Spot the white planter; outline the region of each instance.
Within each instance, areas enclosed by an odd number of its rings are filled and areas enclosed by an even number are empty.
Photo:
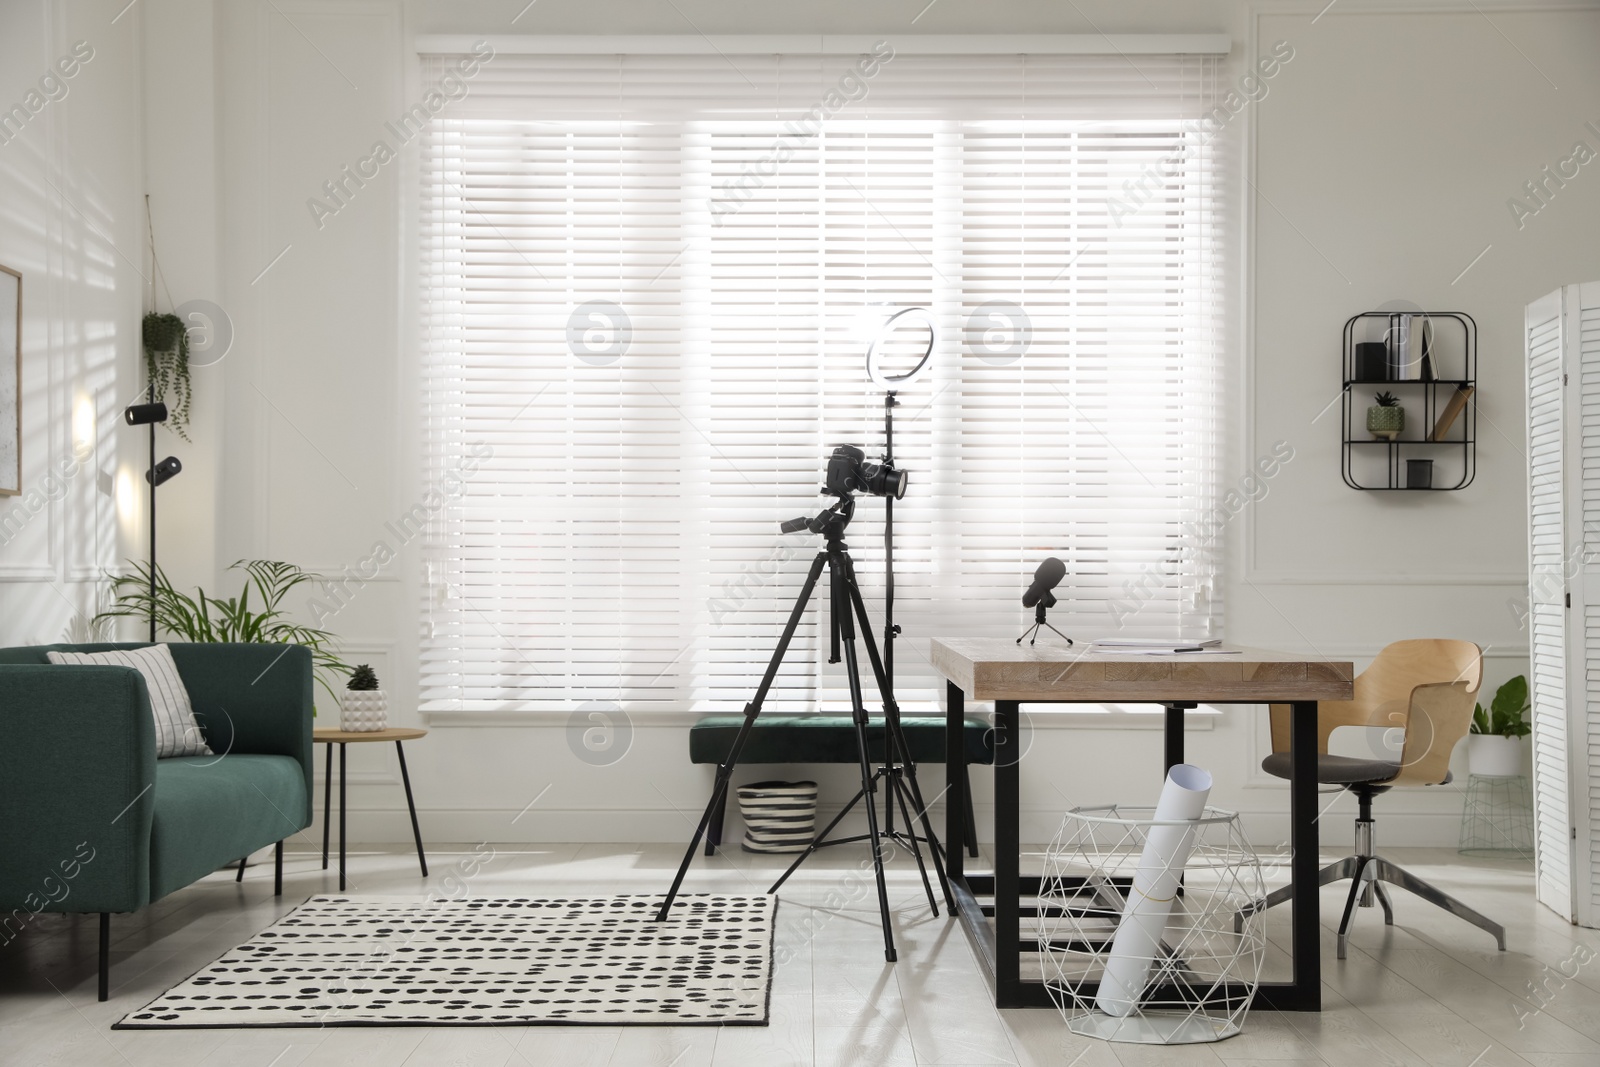
[[[1522,773],[1522,749],[1521,738],[1482,734],[1471,734],[1469,742],[1469,772],[1476,775],[1504,777],[1515,776]]]
[[[345,690],[341,692],[341,729],[350,732],[375,732],[387,728],[387,694],[381,690]]]

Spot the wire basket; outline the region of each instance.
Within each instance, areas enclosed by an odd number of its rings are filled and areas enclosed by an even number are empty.
[[[1038,943],[1045,983],[1071,1031],[1081,1035],[1129,1043],[1174,1044],[1218,1041],[1239,1033],[1259,982],[1266,944],[1264,912],[1253,912],[1236,932],[1235,915],[1266,894],[1259,859],[1243,836],[1236,813],[1210,808],[1195,822],[1154,821],[1154,809],[1112,806],[1073,809],[1065,814],[1059,831],[1046,853],[1040,891]],[[1192,845],[1154,953],[1135,962],[1148,977],[1135,1001],[1107,1006],[1100,988],[1150,831],[1159,827],[1193,827]],[[1130,957],[1125,953],[1116,965],[1127,975]]]

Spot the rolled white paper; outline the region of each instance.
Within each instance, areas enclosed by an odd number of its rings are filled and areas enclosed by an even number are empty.
[[[1196,826],[1151,826],[1100,983],[1096,1004],[1103,1013],[1119,1018],[1129,1016],[1138,1005],[1154,963],[1180,879],[1193,845]],[[1201,817],[1212,783],[1212,774],[1194,765],[1182,764],[1171,767],[1153,817],[1156,822],[1193,821]]]

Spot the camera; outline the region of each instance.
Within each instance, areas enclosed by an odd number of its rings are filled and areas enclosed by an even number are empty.
[[[863,451],[853,446],[842,445],[835,448],[827,463],[826,474],[826,492],[843,497],[857,491],[879,496],[891,496],[896,500],[902,500],[908,488],[908,473],[885,463],[866,463]]]

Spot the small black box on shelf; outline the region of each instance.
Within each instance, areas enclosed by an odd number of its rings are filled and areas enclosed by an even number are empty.
[[[1427,489],[1432,488],[1432,481],[1434,461],[1430,459],[1407,459],[1406,464],[1406,489]]]
[[[1387,345],[1382,342],[1357,342],[1354,347],[1354,379],[1360,381],[1388,381],[1388,366]]]

